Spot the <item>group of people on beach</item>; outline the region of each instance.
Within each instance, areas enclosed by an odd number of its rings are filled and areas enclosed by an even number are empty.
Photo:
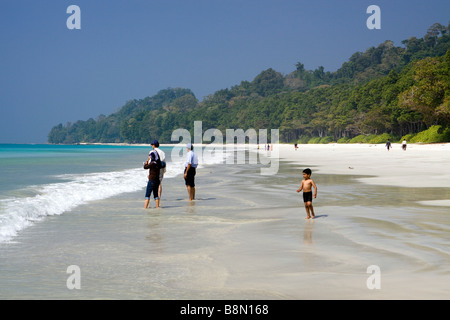
[[[273,144],[265,144],[264,149],[264,150],[269,151],[273,151]],[[260,147],[258,143],[257,148],[259,151],[260,149]]]
[[[387,151],[389,151],[392,147],[392,145],[389,139],[388,138],[386,145]],[[407,139],[403,140],[402,144],[402,148],[405,152],[406,151],[407,145],[407,141],[405,140]]]
[[[159,142],[155,139],[151,145],[152,147],[147,160],[144,164],[144,169],[149,170],[148,181],[146,191],[144,208],[147,209],[149,205],[152,192],[155,202],[156,209],[160,207],[160,202],[162,191],[162,185],[161,183],[164,177],[166,170],[165,153],[159,148]],[[196,169],[198,165],[198,156],[194,153],[192,144],[188,143],[186,146],[188,152],[187,153],[185,164],[184,177],[185,183],[190,201],[195,200],[195,181]]]
[[[144,164],[144,169],[149,169],[148,181],[145,198],[145,203],[144,207],[148,208],[152,192],[153,194],[156,204],[156,208],[160,207],[160,202],[162,190],[162,186],[161,183],[166,172],[165,159],[165,154],[159,147],[159,143],[156,139],[151,145],[153,149],[149,154],[147,161]],[[311,178],[312,171],[308,168],[302,171],[303,179],[297,193],[303,191],[303,199],[307,215],[306,219],[314,219],[315,217],[314,209],[312,203],[312,199],[317,197],[317,187],[315,183]],[[192,144],[188,143],[186,146],[188,152],[186,157],[184,174],[184,178],[189,198],[189,202],[195,200],[195,181],[196,169],[198,165],[198,156],[194,153]],[[388,151],[393,147],[389,139],[386,144],[386,147]],[[405,139],[402,143],[402,149],[406,150],[407,143]],[[270,150],[270,145],[266,145],[265,149]],[[295,144],[295,151],[299,147]],[[314,193],[312,192],[314,187]]]
[[[162,190],[162,181],[166,172],[165,153],[159,147],[159,143],[156,139],[151,145],[152,149],[149,154],[147,161],[144,162],[144,169],[149,170],[148,181],[146,191],[144,208],[147,209],[149,205],[152,193],[155,200],[156,209],[160,207],[160,202]],[[189,202],[195,200],[195,183],[196,169],[198,165],[198,156],[193,152],[193,144],[189,143],[186,145],[187,151],[184,173],[184,178],[189,198]],[[315,217],[314,209],[312,205],[312,199],[317,197],[317,187],[315,183],[311,178],[312,171],[308,167],[308,169],[303,170],[303,179],[297,193],[303,191],[303,198],[307,215],[306,219],[314,219]],[[314,187],[314,195],[312,190]]]

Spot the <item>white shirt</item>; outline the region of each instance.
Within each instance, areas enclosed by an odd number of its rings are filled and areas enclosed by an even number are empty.
[[[192,150],[187,153],[185,164],[185,169],[190,163],[191,167],[196,168],[198,165],[198,158],[196,154],[195,154]]]
[[[165,161],[165,155],[164,151],[160,150],[162,149],[157,148],[153,149],[156,151],[161,161]],[[163,175],[166,171],[166,167],[165,167],[161,169],[161,175]]]
[[[164,151],[160,150],[162,149],[157,148],[153,149],[156,150],[158,154],[160,159],[162,160],[160,161],[165,161],[165,155]]]

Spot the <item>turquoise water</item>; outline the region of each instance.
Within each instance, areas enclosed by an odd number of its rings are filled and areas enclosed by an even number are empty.
[[[76,207],[94,200],[100,200],[123,193],[136,191],[145,187],[146,179],[146,173],[142,168],[142,162],[146,160],[151,147],[90,145],[24,145],[0,144],[0,242],[12,240],[21,230],[43,219],[47,216],[58,215],[71,210]],[[170,158],[170,148],[162,148]]]
[[[80,174],[111,171],[127,169],[138,167],[151,147],[100,146],[56,145],[18,145],[0,144],[0,175],[2,178],[0,182],[0,194],[13,190],[20,189],[31,184],[35,185],[44,184],[51,182],[55,182],[59,180],[56,176],[66,174]]]

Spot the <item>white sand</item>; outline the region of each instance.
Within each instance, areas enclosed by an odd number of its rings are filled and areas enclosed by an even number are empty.
[[[293,166],[282,166],[278,175],[269,177],[256,174],[259,167],[238,165],[214,165],[198,170],[197,183],[197,201],[188,204],[185,186],[181,177],[164,180],[163,207],[159,209],[143,210],[142,191],[80,206],[71,212],[51,219],[25,231],[18,243],[6,250],[0,247],[0,298],[87,299],[392,299],[449,299],[449,220],[446,207],[422,207],[413,202],[407,205],[385,204],[370,197],[370,192],[384,192],[383,185],[445,189],[449,187],[449,169],[450,145],[410,145],[404,153],[398,144],[389,152],[381,145],[331,145],[303,145],[295,152],[293,145],[278,145],[270,156],[292,162]],[[310,167],[314,173],[360,176],[365,183],[377,185],[369,190],[358,190],[361,184],[341,185],[345,178],[338,177],[336,185],[319,184],[319,196],[314,201],[317,219],[307,220],[300,195],[295,192],[301,177],[292,177],[293,168]],[[82,272],[82,290],[67,290],[65,269],[72,264],[80,265]],[[369,290],[367,268],[372,265],[380,266],[382,278],[380,290]],[[442,206],[449,204],[449,198],[430,202],[425,197],[423,203]],[[352,193],[361,193],[360,197],[342,196],[337,192],[341,187]]]
[[[279,145],[279,152],[280,160],[286,160],[300,166],[309,167],[316,173],[327,174],[362,175],[358,180],[366,184],[421,188],[450,188],[450,143],[425,145],[413,144],[408,145],[407,150],[403,151],[400,144],[393,144],[393,148],[389,151],[381,144],[336,144],[314,145],[300,145],[296,152],[294,146],[283,144]],[[450,206],[450,198],[432,201],[422,201],[420,204],[444,206]]]

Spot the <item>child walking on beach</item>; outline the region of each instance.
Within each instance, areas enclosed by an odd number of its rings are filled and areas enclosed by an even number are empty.
[[[308,168],[304,170],[303,171],[303,179],[300,187],[297,191],[297,193],[301,192],[303,189],[303,198],[307,215],[308,216],[304,219],[314,219],[315,217],[314,210],[312,204],[313,193],[312,192],[312,188],[313,186],[315,191],[314,194],[314,198],[318,197],[317,196],[317,187],[314,181],[310,178],[312,173],[310,169]]]

